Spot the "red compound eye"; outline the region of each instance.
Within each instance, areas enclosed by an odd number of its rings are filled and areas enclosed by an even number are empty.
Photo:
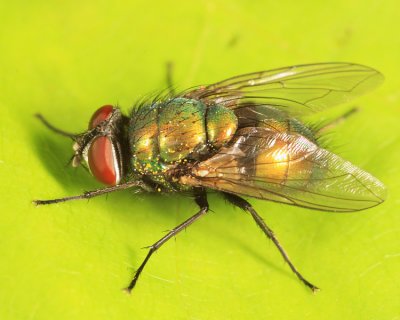
[[[105,105],[101,107],[92,115],[92,116],[89,122],[89,129],[93,129],[95,127],[101,122],[109,118],[110,117],[113,110],[113,106],[111,105]]]
[[[90,170],[97,180],[104,184],[109,185],[116,185],[119,181],[119,176],[118,165],[116,157],[111,140],[105,136],[100,136],[95,139],[90,146],[88,152],[88,162]]]

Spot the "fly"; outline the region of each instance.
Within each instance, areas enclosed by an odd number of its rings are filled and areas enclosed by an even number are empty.
[[[44,205],[80,199],[87,199],[120,190],[132,188],[148,192],[191,192],[200,209],[197,213],[173,229],[150,247],[146,257],[135,273],[126,291],[131,292],[152,254],[171,238],[206,214],[209,210],[206,191],[212,189],[222,194],[227,201],[249,213],[268,238],[273,242],[291,269],[304,284],[315,292],[318,288],[303,277],[293,264],[274,234],[248,201],[241,197],[250,197],[322,211],[349,212],[362,210],[373,207],[383,202],[386,196],[385,187],[379,180],[345,160],[321,147],[317,139],[319,132],[303,123],[303,117],[347,101],[372,89],[383,81],[383,77],[378,71],[362,65],[347,63],[322,63],[294,66],[236,76],[210,85],[200,86],[177,94],[172,93],[141,103],[126,117],[119,108],[111,105],[102,106],[93,114],[87,131],[79,134],[69,133],[51,126],[42,116],[37,115],[47,127],[57,133],[74,140],[72,166],[84,164],[97,180],[107,186],[101,189],[85,192],[80,195],[48,200],[34,200],[35,205]]]

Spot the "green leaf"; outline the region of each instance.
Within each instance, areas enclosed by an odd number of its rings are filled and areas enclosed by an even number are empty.
[[[207,1],[79,1],[59,2],[37,1],[4,2],[0,6],[0,103],[1,108],[0,145],[1,208],[0,219],[0,319],[391,319],[399,318],[400,222],[398,194],[400,190],[400,152],[399,125],[400,85],[398,55],[400,51],[398,10],[396,1],[336,1],[331,3],[310,1],[292,2],[211,0]],[[332,150],[381,179],[388,186],[389,198],[384,204],[365,212],[350,214],[322,213],[255,200],[251,201],[278,237],[299,270],[323,290],[314,295],[297,280],[272,244],[267,240],[248,215],[229,206],[215,194],[210,197],[212,212],[163,247],[153,256],[131,296],[121,292],[146,254],[141,248],[158,240],[163,234],[197,211],[189,197],[174,195],[139,195],[126,191],[95,199],[36,208],[30,201],[72,195],[100,187],[86,171],[65,166],[72,155],[71,142],[50,132],[32,116],[39,111],[55,125],[74,132],[84,131],[94,110],[105,104],[118,104],[125,113],[143,96],[165,88],[166,61],[174,62],[174,82],[182,89],[198,84],[214,82],[236,74],[302,63],[329,61],[347,61],[365,64],[381,71],[387,79],[381,88],[347,105],[317,116],[317,122],[342,113],[355,105],[361,110],[329,133]]]

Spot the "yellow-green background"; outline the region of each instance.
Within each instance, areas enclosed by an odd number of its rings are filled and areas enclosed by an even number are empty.
[[[240,1],[226,0],[192,1],[81,1],[2,1],[0,5],[0,192],[0,319],[400,319],[400,243],[399,239],[400,143],[399,137],[400,95],[400,20],[396,1],[339,0],[335,1]],[[177,196],[137,196],[127,191],[92,200],[35,208],[31,199],[67,196],[99,186],[84,170],[65,166],[71,154],[71,142],[49,132],[31,115],[40,111],[56,125],[74,131],[83,131],[92,112],[102,104],[117,103],[127,112],[137,98],[165,87],[165,64],[168,60],[175,63],[174,81],[180,88],[216,81],[232,75],[293,64],[328,61],[350,61],[372,66],[385,73],[386,81],[382,87],[352,104],[334,109],[330,115],[337,114],[356,104],[362,110],[332,131],[330,138],[335,151],[381,179],[388,186],[389,198],[382,206],[361,213],[347,214],[321,213],[254,200],[255,207],[272,227],[300,270],[323,290],[314,296],[299,282],[283,262],[274,246],[266,241],[249,216],[226,205],[216,195],[209,198],[213,212],[163,247],[152,259],[131,297],[121,292],[147,252],[139,248],[150,244],[198,209],[189,199]]]

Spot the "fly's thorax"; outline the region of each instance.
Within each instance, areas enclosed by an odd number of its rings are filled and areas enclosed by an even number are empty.
[[[137,173],[152,172],[158,172],[162,173],[163,169],[159,161],[158,142],[158,121],[159,105],[154,105],[144,106],[134,112],[130,120],[129,129],[129,146],[131,150],[132,158],[132,165],[133,171]]]
[[[182,164],[186,162],[206,157],[208,153],[221,147],[231,140],[236,131],[238,123],[237,118],[231,110],[219,105],[208,106],[198,100],[183,98],[176,98],[168,101],[142,107],[134,112],[130,121],[129,136],[133,162],[133,168],[135,172],[150,174],[159,174],[164,172],[174,164]]]
[[[238,120],[236,116],[232,110],[218,105],[214,105],[209,107],[207,111],[207,132],[209,141],[215,149],[219,149],[230,141],[235,133],[238,127]]]
[[[159,150],[161,159],[167,162],[173,162],[182,160],[186,158],[192,153],[200,150],[207,142],[207,134],[205,129],[206,121],[206,107],[202,102],[183,98],[178,98],[172,100],[161,107],[158,120],[159,136]]]

